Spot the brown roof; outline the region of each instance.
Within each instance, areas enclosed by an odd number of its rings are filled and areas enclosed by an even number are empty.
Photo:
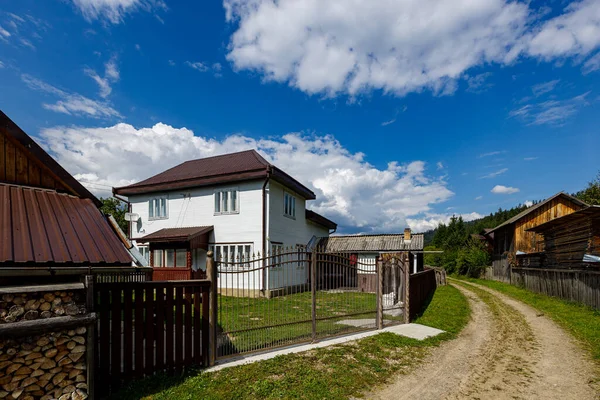
[[[257,179],[263,179],[268,176],[290,188],[307,199],[314,199],[315,195],[312,191],[286,173],[270,163],[254,150],[240,152],[205,158],[187,161],[143,181],[127,186],[112,189],[115,194],[128,195],[179,189]]]
[[[198,236],[209,232],[213,230],[213,226],[198,226],[194,227],[165,228],[136,240],[140,242],[158,242],[181,241],[189,241]]]
[[[22,265],[25,269],[29,264],[49,263],[82,266],[130,266],[132,258],[91,199],[87,198],[83,199],[51,190],[34,188],[0,183],[0,269],[4,266]]]
[[[337,225],[336,223],[317,213],[311,210],[306,209],[305,212],[305,217],[306,219],[315,223],[323,226],[329,229],[337,229]]]
[[[360,235],[332,236],[328,238],[324,238],[320,241],[319,246],[324,246],[327,252],[388,252],[410,250],[423,250],[424,246],[424,238],[423,234],[413,234],[410,241],[404,241],[404,234],[381,234],[377,235]]]
[[[568,194],[563,192],[559,192],[549,198],[534,205],[530,207],[513,217],[496,227],[492,229],[484,234],[488,235],[502,227],[512,224],[539,208],[558,197],[562,197],[567,200],[581,207],[587,207],[588,204]]]
[[[41,167],[46,171],[64,187],[68,193],[84,198],[91,199],[97,206],[101,206],[101,202],[70,174],[29,136],[4,113],[0,110],[0,128],[4,134],[14,141],[19,151],[23,151],[27,158],[33,159]],[[9,179],[0,179],[2,182],[22,184],[25,181],[12,181]],[[44,186],[43,182],[32,186],[44,187],[54,189],[54,187]]]

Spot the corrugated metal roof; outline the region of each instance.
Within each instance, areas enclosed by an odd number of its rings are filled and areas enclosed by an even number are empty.
[[[165,228],[164,228],[136,240],[142,242],[172,241],[180,240],[183,241],[188,241],[199,235],[209,232],[213,230],[213,226],[198,226],[194,227]]]
[[[404,234],[383,234],[379,235],[359,235],[337,236],[332,236],[328,238],[323,238],[319,244],[320,248],[322,245],[329,252],[388,252],[410,250],[423,250],[424,246],[424,238],[423,234],[413,234],[410,241],[404,241]]]
[[[559,192],[549,198],[534,205],[530,207],[513,217],[496,227],[486,232],[486,236],[502,227],[506,226],[515,222],[519,220],[528,214],[532,212],[558,197],[563,197],[568,200],[583,207],[587,207],[589,205],[584,202],[568,194],[563,192]]]
[[[46,263],[75,264],[85,266],[117,265],[130,267],[132,258],[91,199],[84,199],[65,194],[60,194],[55,191],[0,183],[0,267],[15,264]]]
[[[125,187],[113,188],[116,194],[128,195],[209,185],[215,185],[230,182],[265,178],[270,175],[275,180],[296,191],[308,199],[314,199],[315,195],[312,191],[289,175],[268,162],[256,150],[249,150],[240,152],[187,161],[147,179]]]

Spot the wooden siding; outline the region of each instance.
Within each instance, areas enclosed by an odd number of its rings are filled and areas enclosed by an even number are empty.
[[[35,158],[30,155],[27,150],[19,143],[11,139],[6,133],[4,128],[0,127],[0,182],[10,183],[28,186],[38,187],[60,191],[67,191],[64,185],[56,179],[52,173]]]
[[[543,251],[543,239],[542,235],[526,231],[528,229],[562,216],[570,214],[582,208],[582,207],[560,197],[551,201],[515,222],[514,233],[514,246],[511,251],[521,251],[526,253]]]

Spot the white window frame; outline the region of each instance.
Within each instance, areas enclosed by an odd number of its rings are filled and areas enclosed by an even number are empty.
[[[149,266],[150,260],[150,253],[149,246],[147,245],[138,245],[138,250],[143,258],[145,259]]]
[[[169,213],[169,203],[167,195],[157,196],[151,197],[148,201],[148,220],[155,220],[168,219]],[[155,202],[159,201],[158,202],[160,209],[160,201],[164,199],[165,205],[165,216],[156,216],[155,210],[156,210]],[[152,205],[152,214],[150,211]]]
[[[231,267],[230,263],[236,263],[244,261],[249,261],[243,265],[249,267],[253,260],[253,243],[224,243],[220,244],[209,244],[209,251],[213,251],[213,256],[216,261],[223,261],[225,267]],[[227,252],[227,259],[221,258],[218,258]],[[240,254],[240,249],[243,252]]]
[[[239,214],[240,206],[240,193],[238,187],[227,188],[215,189],[213,193],[214,205],[214,215],[224,215]]]
[[[283,210],[284,210],[283,214],[284,216],[292,219],[296,219],[296,196],[291,193],[287,191],[284,191],[283,206]]]

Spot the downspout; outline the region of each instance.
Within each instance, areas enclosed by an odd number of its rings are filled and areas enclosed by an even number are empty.
[[[116,194],[113,188],[113,197],[123,202],[125,202],[128,206],[128,213],[132,213],[132,209],[131,202],[128,201]],[[128,221],[128,232],[127,239],[130,240],[131,240],[131,228],[132,222],[130,221]]]
[[[266,269],[267,243],[267,204],[266,188],[269,182],[272,171],[270,164],[266,169],[267,176],[265,181],[262,187],[262,241],[263,263],[262,285],[262,289],[263,293],[266,289]]]
[[[337,225],[335,228],[328,233],[330,235],[334,234],[337,230]]]

